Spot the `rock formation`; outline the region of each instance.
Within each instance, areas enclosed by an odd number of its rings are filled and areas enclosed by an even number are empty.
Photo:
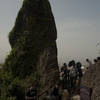
[[[30,76],[32,74],[37,73],[39,77],[40,84],[45,87],[48,86],[54,85],[57,81],[59,77],[59,71],[57,59],[57,49],[56,44],[57,34],[56,27],[50,4],[48,0],[24,0],[23,3],[23,5],[19,12],[14,26],[12,30],[9,35],[9,41],[11,45],[12,49],[5,62],[4,67],[5,70],[12,73],[14,77],[18,77],[21,79],[27,78],[26,77],[26,76]]]
[[[81,84],[82,85],[92,89],[92,91],[91,100],[100,100],[100,61],[98,61],[98,63],[90,66],[89,68],[83,77]],[[85,94],[87,94],[86,92]]]

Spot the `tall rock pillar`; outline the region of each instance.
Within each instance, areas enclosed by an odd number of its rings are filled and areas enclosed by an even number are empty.
[[[8,57],[5,62],[5,70],[12,72],[14,77],[18,76],[21,80],[22,79],[26,78],[26,76],[30,76],[33,72],[33,74],[37,72],[39,74],[41,83],[44,87],[54,85],[55,83],[59,78],[59,71],[57,59],[57,49],[56,45],[57,33],[56,27],[50,4],[48,0],[24,0],[23,3],[22,7],[19,12],[14,26],[12,30],[9,34],[9,41],[12,48],[10,55]]]

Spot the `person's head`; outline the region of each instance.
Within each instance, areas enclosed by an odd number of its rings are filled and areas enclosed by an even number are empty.
[[[87,57],[86,62],[89,62],[89,59]]]
[[[97,59],[94,59],[94,63],[97,63]]]
[[[75,66],[75,61],[73,60],[71,61],[70,61],[68,65],[69,67],[74,66]]]
[[[76,61],[72,60],[72,66],[75,66],[75,62]]]
[[[97,57],[97,61],[100,61],[100,57]]]
[[[70,68],[72,66],[72,62],[70,61],[68,65]]]
[[[67,64],[65,63],[62,65],[67,66]]]

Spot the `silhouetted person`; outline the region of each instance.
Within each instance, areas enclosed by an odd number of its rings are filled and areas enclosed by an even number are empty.
[[[83,75],[82,70],[82,68],[81,70],[82,64],[79,62],[77,62],[76,65],[78,73],[78,76],[80,80]]]
[[[79,62],[77,62],[76,65],[77,69],[77,73],[78,83],[77,84],[79,90],[80,87],[81,79],[83,75],[82,68],[82,64]]]
[[[76,79],[77,77],[77,73],[76,69],[75,62],[73,59],[72,61],[70,61],[68,65],[69,65],[70,71],[69,75],[70,75],[71,88],[73,88],[71,89],[75,88]]]
[[[86,61],[88,65],[87,66],[87,70],[92,64],[92,63],[87,57]]]
[[[67,64],[65,63],[64,63],[61,69],[61,72],[64,72],[67,68]]]
[[[54,87],[52,92],[51,95],[52,96],[56,99],[53,100],[61,100],[61,96],[59,92],[59,85],[57,84],[56,83],[55,87]]]
[[[63,79],[63,89],[68,89],[70,86],[70,74],[69,76],[70,70],[66,69],[64,72]]]
[[[67,88],[67,80],[68,76],[67,73],[68,75],[68,70],[67,65],[68,64],[64,63],[62,68],[61,69],[61,73],[60,74],[61,78],[62,86],[63,89]]]

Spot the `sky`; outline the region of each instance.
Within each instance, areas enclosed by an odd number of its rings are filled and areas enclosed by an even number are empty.
[[[49,0],[51,4],[52,9],[55,19],[57,30],[58,36],[57,40],[58,56],[58,60],[60,65],[64,63],[64,62],[68,63],[69,61],[70,60],[75,59],[76,61],[80,61],[84,64],[85,63],[85,59],[88,58],[92,60],[96,57],[99,56],[100,45],[96,46],[100,41],[100,0]],[[14,25],[15,19],[20,8],[22,4],[22,0],[0,0],[0,62],[3,62],[6,56],[10,51],[10,46],[8,40],[8,35]]]

